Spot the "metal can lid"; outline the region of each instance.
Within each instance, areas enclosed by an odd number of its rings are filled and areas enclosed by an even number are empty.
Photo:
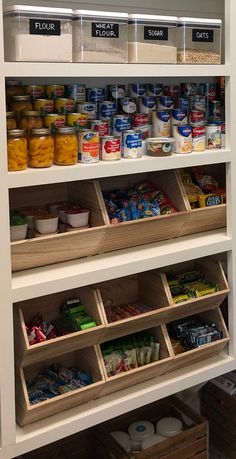
[[[129,130],[125,130],[122,132],[127,133],[128,133],[132,134],[130,133],[135,134],[142,131]]]
[[[120,141],[120,136],[110,135],[111,136],[107,135],[109,136],[102,136],[102,139],[105,140],[114,140],[119,139]]]
[[[12,99],[12,101],[31,101],[31,96],[29,95],[16,95],[11,97]]]
[[[34,128],[32,129],[31,130],[31,134],[34,135],[51,135],[51,131],[50,128]]]
[[[72,102],[74,103],[74,99],[70,98],[58,98],[57,97],[56,102],[60,101],[69,102],[67,101]]]
[[[47,113],[45,116],[45,118],[52,117],[63,117],[65,120],[65,114],[50,113]]]
[[[23,129],[11,129],[13,130],[8,130],[7,133],[8,136],[24,136],[26,131]]]
[[[22,86],[22,82],[19,80],[10,80],[6,81],[6,87],[11,87],[15,86],[13,87],[18,86]]]
[[[76,132],[76,128],[68,126],[63,126],[65,127],[61,127],[57,129],[56,133],[59,134],[72,134]]]
[[[22,110],[21,113],[22,117],[26,116],[27,117],[36,117],[40,116],[40,112],[38,111],[28,111]]]
[[[7,112],[6,113],[6,118],[11,118],[16,116],[16,113],[13,111],[9,111]]]

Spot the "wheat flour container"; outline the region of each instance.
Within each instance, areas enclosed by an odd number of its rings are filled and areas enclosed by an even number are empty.
[[[177,45],[176,41],[177,37],[177,17],[173,16],[141,15],[143,14],[129,14],[128,27],[128,57],[130,63],[171,63],[175,64],[177,61]]]
[[[72,62],[72,23],[73,13],[71,9],[43,7],[20,5],[15,5],[4,8],[3,14],[4,20],[4,39],[5,61],[57,62]]]
[[[200,18],[180,17],[178,20],[178,27],[177,38],[178,50],[177,54],[178,58],[178,63],[183,64],[221,64],[221,43],[222,21],[219,19],[208,19]]]
[[[104,63],[108,62],[120,63],[124,63],[128,61],[128,48],[127,44],[128,36],[128,14],[124,13],[86,10],[74,10],[73,27],[73,58],[74,62],[99,62]]]

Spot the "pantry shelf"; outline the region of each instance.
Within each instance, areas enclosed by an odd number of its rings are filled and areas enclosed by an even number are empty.
[[[231,237],[227,236],[225,229],[221,229],[165,241],[112,252],[105,254],[43,267],[13,273],[12,278],[12,288],[13,302],[16,302],[57,292],[59,284],[61,290],[67,290],[132,274],[166,266],[185,261],[229,251],[232,249],[232,241]]]
[[[5,454],[23,454],[30,449],[37,448],[45,444],[59,439],[90,427],[131,410],[178,392],[201,383],[217,376],[223,373],[227,373],[235,368],[236,360],[225,352],[221,354],[188,366],[185,371],[181,369],[173,372],[136,385],[107,396],[82,405],[53,416],[48,419],[36,422],[26,427],[17,427],[16,440],[16,446],[10,446],[6,449]],[[5,455],[4,459],[9,457]]]
[[[53,183],[68,182],[106,177],[131,174],[143,173],[147,172],[181,168],[184,167],[191,167],[199,165],[226,163],[231,161],[231,150],[208,150],[204,152],[199,152],[188,154],[175,155],[163,158],[157,158],[145,156],[143,158],[131,160],[123,159],[120,161],[103,162],[91,164],[78,164],[74,166],[53,166],[49,168],[39,169],[28,169],[24,171],[12,172],[8,172],[8,185],[9,189],[30,186],[34,186]]]

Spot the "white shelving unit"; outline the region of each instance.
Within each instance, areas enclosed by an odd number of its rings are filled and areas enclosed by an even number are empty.
[[[215,17],[225,18],[225,64],[216,66],[180,65],[151,65],[83,64],[5,63],[3,55],[2,13],[2,0],[0,4],[0,105],[2,109],[0,120],[0,185],[1,207],[0,269],[1,289],[0,354],[0,459],[9,459],[94,425],[115,416],[171,394],[190,387],[236,368],[236,294],[233,280],[236,278],[236,213],[234,200],[236,195],[236,138],[234,130],[234,122],[236,118],[236,49],[234,45],[236,8],[235,0],[161,0],[146,0],[144,8],[141,0],[118,0],[115,6],[113,0],[94,0],[89,4],[80,2],[79,7],[94,8],[128,11],[168,13],[185,15]],[[165,266],[208,255],[220,254],[227,252],[229,285],[231,289],[229,300],[230,347],[229,351],[161,377],[145,382],[51,417],[23,428],[16,425],[15,419],[13,328],[13,303],[89,284]],[[122,78],[127,82],[145,80],[154,81],[158,78],[190,80],[215,77],[226,76],[226,108],[227,141],[225,150],[187,155],[176,155],[166,159],[145,157],[141,160],[127,161],[123,160],[118,163],[90,165],[77,165],[73,167],[55,167],[45,170],[29,170],[18,173],[7,173],[7,164],[5,117],[5,77],[11,77],[40,82],[81,81],[97,78],[97,85],[103,86],[105,81],[113,82]],[[227,230],[217,230],[145,246],[133,248],[85,259],[77,260],[21,272],[11,275],[10,262],[10,254],[8,190],[15,188],[135,173],[217,163],[226,163],[227,181],[228,216]],[[23,0],[22,3],[62,6],[73,6],[77,1],[55,0],[51,2]],[[6,0],[6,4],[17,3],[12,0]]]

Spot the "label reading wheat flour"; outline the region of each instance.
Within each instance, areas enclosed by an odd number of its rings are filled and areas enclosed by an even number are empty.
[[[29,33],[35,35],[53,35],[60,36],[61,34],[61,22],[58,20],[37,19],[30,19],[29,22]]]
[[[203,29],[193,29],[192,32],[192,41],[195,42],[206,42],[213,43],[214,41],[214,32],[213,30]]]
[[[147,26],[146,26],[144,26],[144,39],[147,40],[160,40],[167,41],[168,39],[168,28],[166,27]]]
[[[92,22],[92,29],[91,34],[92,32],[92,37],[103,38],[119,38],[119,24],[99,22],[100,23],[94,22]]]

